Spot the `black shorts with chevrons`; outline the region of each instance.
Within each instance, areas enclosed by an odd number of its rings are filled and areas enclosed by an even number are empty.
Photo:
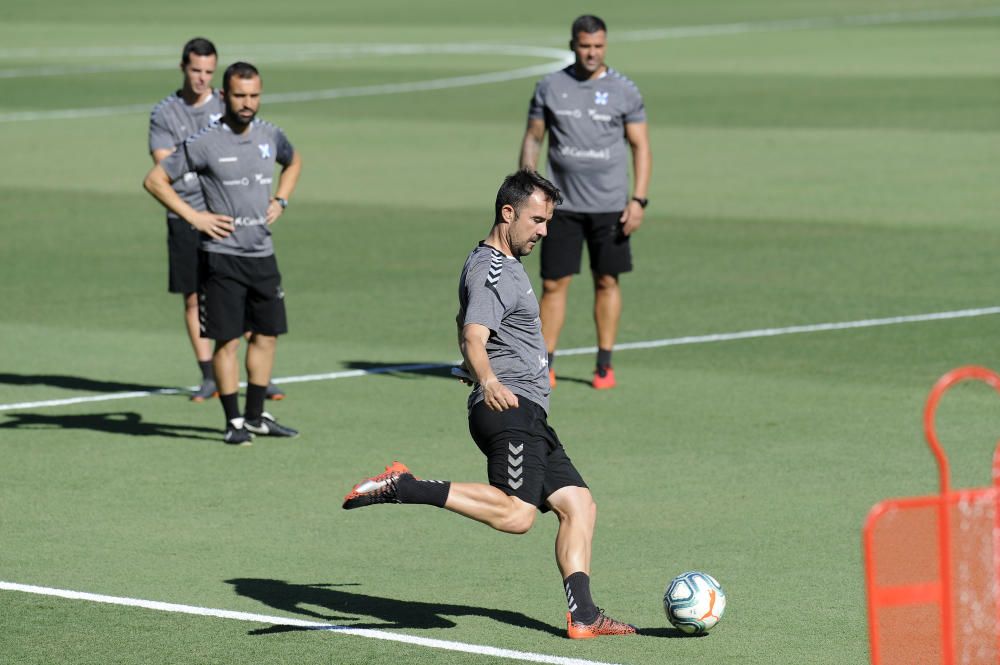
[[[486,457],[489,483],[507,494],[537,507],[543,512],[549,511],[546,501],[554,492],[566,486],[588,487],[566,453],[554,430],[548,425],[545,409],[519,394],[519,406],[500,412],[492,411],[482,401],[475,405],[469,413],[469,430],[477,445]]]

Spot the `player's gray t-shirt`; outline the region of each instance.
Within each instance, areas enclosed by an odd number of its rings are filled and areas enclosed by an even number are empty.
[[[233,217],[236,230],[226,238],[216,240],[203,233],[201,247],[204,251],[252,257],[270,256],[274,252],[270,229],[266,222],[267,209],[271,198],[271,187],[276,163],[287,166],[293,158],[294,150],[281,128],[256,118],[244,134],[235,134],[225,122],[216,122],[185,141],[178,150],[160,163],[173,182],[189,171],[197,173],[205,196],[207,211]]]
[[[490,330],[486,348],[492,370],[503,384],[518,396],[529,399],[548,411],[550,390],[548,376],[546,347],[542,336],[538,302],[529,279],[520,261],[482,243],[467,258],[461,275],[459,287],[460,319],[464,324],[481,324]],[[478,383],[469,398],[469,409],[484,399],[482,388]]]
[[[624,125],[646,122],[643,100],[636,84],[611,67],[598,79],[578,80],[574,74],[574,64],[543,78],[536,86],[529,108],[529,119],[543,119],[549,132],[548,167],[550,179],[561,191],[564,201],[559,209],[577,212],[620,212],[629,201],[628,152]]]
[[[179,90],[157,104],[152,110],[150,117],[148,142],[150,154],[156,150],[177,148],[186,139],[222,117],[225,110],[224,102],[218,92],[213,90],[211,95],[203,102],[193,106],[186,103]],[[189,172],[175,182],[173,187],[183,200],[197,210],[205,210],[204,196],[196,173]],[[171,217],[176,215],[168,211]]]

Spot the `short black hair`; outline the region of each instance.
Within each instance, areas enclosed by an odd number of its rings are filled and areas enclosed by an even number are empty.
[[[555,185],[535,171],[527,169],[521,169],[516,172],[507,176],[498,190],[495,207],[495,224],[502,221],[501,210],[506,205],[511,205],[518,215],[524,201],[528,198],[537,190],[541,191],[555,206],[562,203],[561,193]]]
[[[247,62],[239,61],[228,66],[224,74],[223,81],[223,90],[227,92],[230,88],[230,79],[235,76],[244,79],[251,79],[260,76],[259,72],[255,66]]]
[[[210,40],[201,37],[197,37],[188,41],[185,45],[182,52],[182,65],[187,65],[190,61],[190,57],[192,54],[200,56],[217,56],[217,52],[215,46]]]
[[[575,42],[577,35],[581,32],[591,34],[601,31],[607,32],[607,28],[605,22],[599,17],[592,15],[582,15],[573,21],[571,29],[571,40]]]

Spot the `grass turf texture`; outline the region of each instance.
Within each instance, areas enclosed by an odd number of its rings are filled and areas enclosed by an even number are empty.
[[[579,644],[560,638],[564,605],[551,555],[554,520],[548,515],[523,538],[498,534],[441,511],[405,507],[344,514],[339,499],[353,483],[398,456],[428,478],[483,479],[483,464],[465,429],[463,389],[436,373],[406,373],[291,385],[276,415],[304,431],[294,442],[260,440],[251,450],[233,451],[219,443],[221,410],[172,396],[0,413],[0,580],[371,627],[441,639],[610,662],[839,664],[867,658],[859,534],[866,510],[880,498],[934,491],[934,466],[919,437],[919,413],[931,382],[951,367],[972,362],[996,367],[997,317],[983,318],[625,352],[614,357],[620,388],[603,394],[586,388],[592,357],[562,356],[551,421],[593,488],[601,510],[594,559],[594,597],[614,615],[652,629],[650,637]],[[635,241],[637,272],[624,278],[626,305],[620,342],[990,306],[994,298],[1000,98],[987,65],[999,56],[997,18],[615,43],[615,34],[634,29],[937,8],[933,3],[757,2],[618,3],[612,10],[609,61],[639,83],[647,103],[656,164],[646,223]],[[262,116],[281,125],[304,156],[305,172],[289,212],[274,228],[293,332],[279,344],[277,376],[454,359],[455,283],[465,254],[487,231],[498,180],[513,167],[532,79],[468,88],[263,107]],[[1,123],[0,200],[5,201],[0,364],[0,404],[193,383],[197,375],[181,330],[179,298],[166,295],[162,212],[138,187],[147,167],[144,113],[92,119]],[[197,9],[205,21],[193,30],[182,8],[105,2],[34,9],[27,3],[0,9],[0,69],[117,62],[52,55],[56,48],[157,46],[166,65],[147,71],[1,79],[0,114],[156,102],[178,84],[174,51],[194,33],[207,34],[226,53],[281,43],[483,42],[561,47],[575,8],[532,4],[532,24],[501,29],[500,7],[369,3],[348,8],[299,3],[280,16],[266,9],[236,19],[224,4]],[[360,638],[0,592],[0,652],[21,663],[355,662],[482,663],[498,660]],[[260,57],[267,93],[441,78],[529,66],[539,58],[424,55],[284,62]],[[968,385],[945,398],[939,423],[958,486],[985,486],[1000,411],[989,389]],[[658,599],[668,578],[691,567],[711,571],[730,594],[726,618],[706,639],[671,639]],[[575,282],[563,347],[592,345],[588,285]],[[959,2],[951,11],[983,9],[989,3]]]

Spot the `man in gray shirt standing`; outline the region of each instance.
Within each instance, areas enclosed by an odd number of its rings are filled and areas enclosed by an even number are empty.
[[[225,115],[221,119],[192,136],[150,171],[143,183],[147,190],[170,210],[201,232],[199,271],[200,335],[215,340],[213,367],[226,420],[225,443],[247,445],[255,434],[290,437],[298,435],[294,429],[279,424],[262,408],[271,374],[278,336],[288,331],[283,292],[269,227],[283,214],[301,172],[301,159],[280,128],[256,118],[262,86],[258,70],[251,64],[239,61],[227,68],[224,78]],[[201,212],[182,199],[170,184],[196,172],[208,207]],[[248,381],[245,409],[241,417],[238,406],[239,366],[237,354],[243,332],[251,331],[246,358]],[[271,186],[276,163],[283,167],[272,197]]]
[[[543,290],[541,301],[542,330],[548,354],[550,386],[555,387],[554,357],[565,317],[568,288],[573,275],[580,272],[583,242],[587,243],[595,294],[594,315],[597,330],[598,352],[592,386],[600,390],[615,386],[611,357],[622,309],[618,275],[632,270],[629,239],[642,223],[652,165],[644,105],[640,92],[633,82],[605,63],[607,27],[597,16],[583,15],[572,24],[570,47],[575,55],[575,63],[540,80],[531,101],[519,161],[521,168],[536,169],[544,136],[549,131],[548,163],[551,179],[562,192],[566,203],[556,212],[542,246],[541,263]],[[634,184],[630,196],[626,144],[631,148]]]
[[[494,225],[486,239],[467,257],[460,279],[458,326],[465,376],[475,385],[468,402],[470,432],[487,461],[488,484],[416,479],[405,465],[396,461],[381,474],[361,481],[344,499],[344,510],[382,503],[424,504],[441,507],[504,532],[519,534],[530,530],[538,511],[554,511],[559,521],[555,550],[567,600],[567,636],[573,639],[635,634],[635,627],[609,617],[593,603],[590,590],[591,545],[596,521],[596,505],[588,488],[547,421],[549,387],[546,356],[536,297],[520,260],[546,235],[547,225],[560,198],[559,189],[533,171],[522,170],[506,178],[497,194]]]
[[[155,166],[172,153],[186,138],[221,118],[224,112],[224,104],[220,95],[211,85],[217,62],[217,50],[210,40],[194,37],[183,48],[180,66],[184,77],[182,88],[159,102],[151,111],[148,136],[149,150]],[[200,243],[200,232],[172,212],[167,211],[169,275],[168,292],[182,294],[187,332],[202,374],[201,386],[190,396],[194,402],[211,398],[217,391],[211,365],[211,347],[209,341],[200,336],[197,290],[198,247]],[[205,210],[205,204],[197,174],[188,173],[174,184],[175,191],[196,210]]]

